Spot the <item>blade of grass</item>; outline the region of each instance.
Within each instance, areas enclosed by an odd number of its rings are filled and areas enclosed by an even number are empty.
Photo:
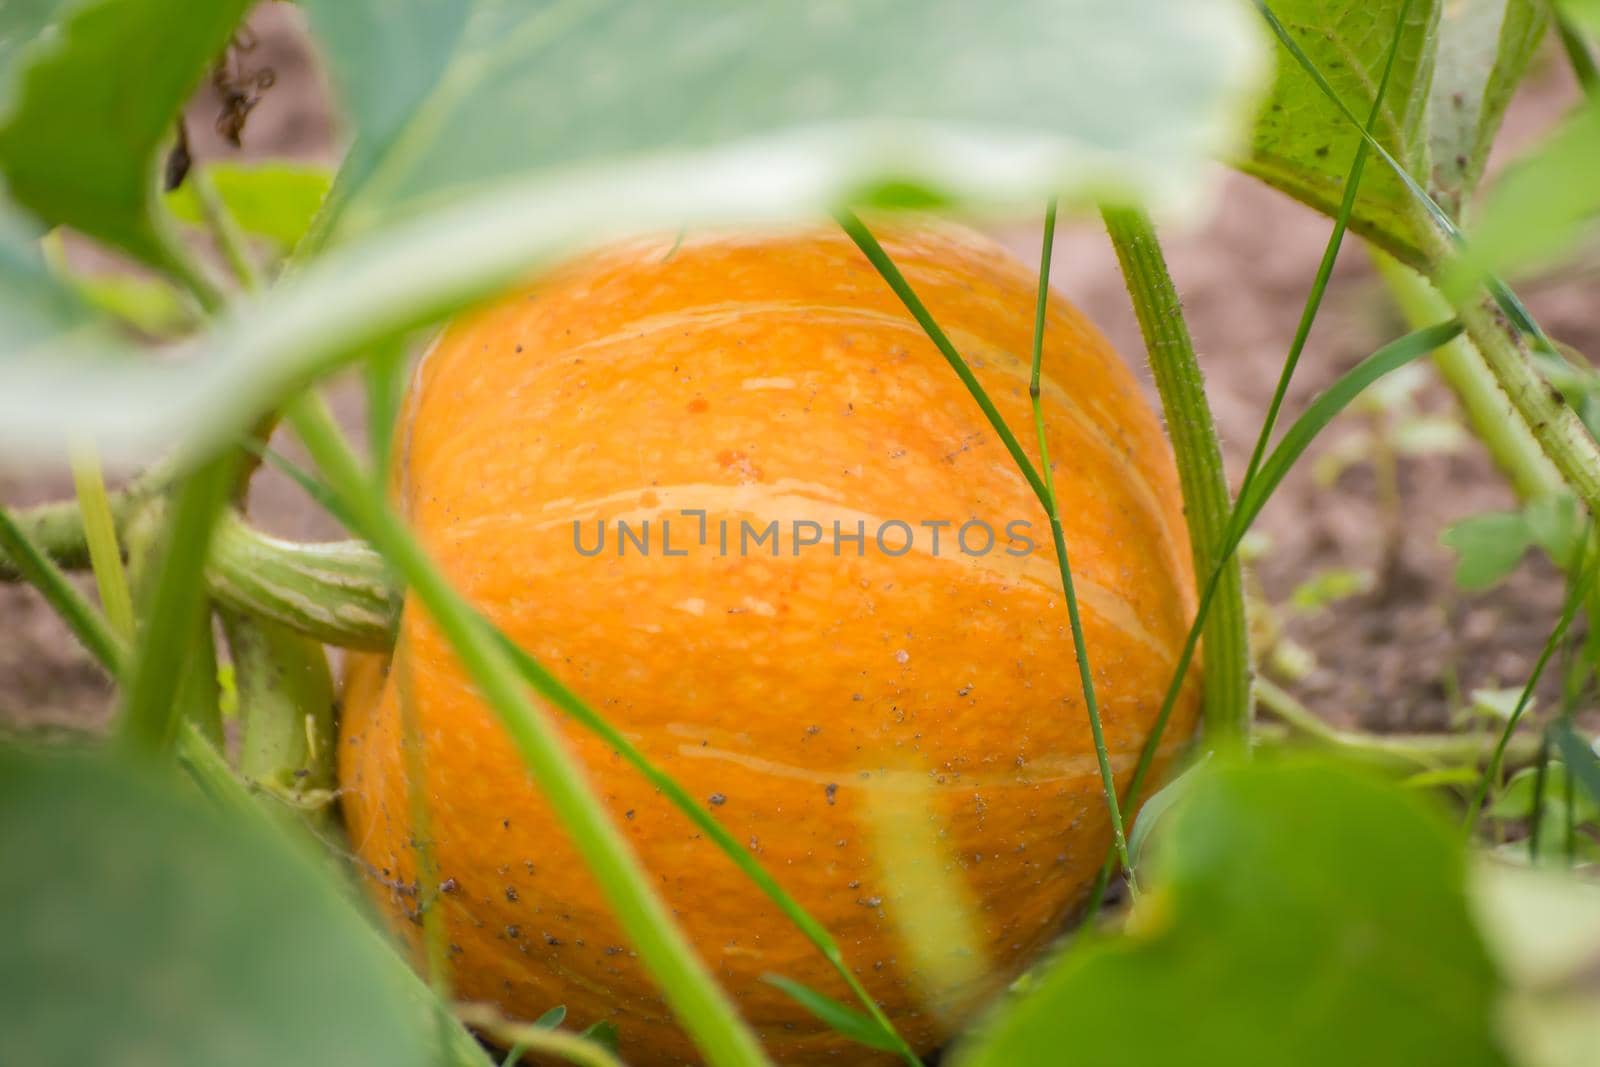
[[[1543,733],[1541,739],[1538,756],[1535,765],[1535,779],[1529,814],[1528,856],[1530,864],[1538,863],[1544,817],[1550,761],[1550,746],[1548,733]]]
[[[1546,666],[1564,638],[1580,606],[1584,601],[1600,570],[1596,565],[1600,551],[1588,551],[1590,535],[1583,540],[1587,555],[1573,570],[1569,582],[1569,590],[1558,622],[1547,639],[1511,713],[1507,718],[1463,821],[1464,828],[1469,832],[1473,829],[1491,788],[1499,778],[1506,748],[1532,698],[1534,690]]]
[[[1594,748],[1575,731],[1569,722],[1558,721],[1552,725],[1550,734],[1568,769],[1568,787],[1574,782],[1582,785],[1596,803],[1600,803],[1600,757],[1596,756]]]
[[[195,659],[193,644],[207,609],[204,570],[212,532],[233,488],[238,460],[232,449],[206,462],[181,479],[172,502],[170,518],[155,559],[148,601],[142,605],[145,618],[159,621],[144,628],[124,696],[120,731],[126,743],[155,752],[170,745],[179,716],[179,683]]]
[[[833,936],[793,898],[744,846],[739,843],[687,790],[648,759],[627,737],[571,693],[533,657],[489,621],[479,616],[480,624],[489,632],[526,682],[541,693],[560,693],[566,695],[550,698],[562,711],[598,737],[654,786],[739,868],[784,914],[832,966],[884,1034],[895,1040],[894,1050],[911,1065],[921,1062],[850,968]]]
[[[1221,575],[1203,629],[1206,738],[1216,745],[1242,747],[1247,739],[1251,708],[1251,680],[1248,625],[1243,595],[1242,567],[1236,555],[1223,553],[1223,541],[1232,506],[1218,437],[1192,340],[1183,317],[1181,302],[1163,256],[1158,236],[1148,216],[1136,208],[1102,207],[1102,218],[1118,257],[1146,347],[1176,459],[1196,580],[1221,567]]]
[[[1413,2],[1406,0],[1399,11],[1382,74],[1367,121],[1359,126],[1365,136],[1353,155],[1339,209],[1258,436],[1241,483],[1241,498],[1255,479],[1291,381],[1317,315],[1354,208],[1370,145],[1383,152],[1369,131],[1379,118],[1396,59],[1401,28]],[[1220,552],[1212,565],[1198,602],[1197,610],[1156,719],[1125,793],[1125,802],[1131,809],[1137,800],[1171,716],[1227,566],[1248,527],[1236,505],[1229,517]],[[1110,877],[1111,857],[1108,857],[1089,903],[1083,926],[1091,927]],[[1274,25],[1294,53],[1304,56],[1262,0],[1255,0],[1264,17]]]
[[[567,754],[553,724],[528,696],[523,680],[501,647],[487,639],[475,610],[451,586],[414,535],[375,492],[319,397],[309,394],[289,405],[289,419],[328,483],[359,528],[407,581],[415,597],[441,632],[516,745],[526,765],[596,879],[621,924],[659,984],[680,1022],[709,1062],[720,1067],[768,1062],[755,1038],[725,997],[651,886],[650,879],[608,816],[577,764]],[[559,708],[579,702],[575,694],[556,683],[539,694]]]
[[[33,541],[4,506],[0,506],[0,549],[23,579],[39,591],[49,605],[68,626],[79,641],[113,678],[120,678],[126,666],[127,650],[122,639],[108,623],[105,616],[81,594],[62,571]]]
[[[114,519],[97,451],[91,444],[85,442],[72,449],[70,463],[78,505],[82,515],[85,540],[102,607],[113,630],[126,642],[135,638],[135,622],[131,597]]]
[[[575,1034],[534,1023],[521,1023],[506,1018],[490,1004],[463,1004],[456,1007],[456,1018],[488,1035],[499,1043],[585,1067],[624,1067],[621,1060],[598,1042]],[[507,1062],[517,1062],[508,1058]]]
[[[1136,873],[1129,860],[1120,805],[1095,694],[1092,673],[1084,639],[1079,606],[1059,515],[1049,486],[1034,467],[968,365],[878,241],[855,215],[845,210],[836,215],[837,221],[913,316],[971,394],[1050,517],[1054,547],[1066,602],[1081,686],[1113,833],[1113,847],[1127,875],[1130,891],[1137,891]]]
[[[899,1043],[870,1017],[854,1011],[834,1000],[802,984],[776,974],[763,975],[763,981],[777,988],[793,999],[835,1032],[847,1037],[866,1047],[888,1052],[900,1052]]]

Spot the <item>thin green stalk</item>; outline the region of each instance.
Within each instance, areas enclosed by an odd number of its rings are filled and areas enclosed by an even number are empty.
[[[842,210],[835,218],[899,298],[968,389],[1051,519],[1052,535],[1066,603],[1079,675],[1113,834],[1113,847],[1129,879],[1130,889],[1136,886],[1135,873],[1129,858],[1120,806],[1095,694],[1092,675],[1085,644],[1078,601],[1059,516],[1052,503],[1051,490],[1034,467],[968,365],[868,228],[854,214]]]
[[[1561,644],[1580,606],[1584,601],[1600,570],[1595,564],[1600,558],[1600,551],[1587,551],[1590,537],[1585,537],[1586,557],[1574,568],[1560,619],[1547,640],[1500,734],[1478,787],[1468,808],[1463,825],[1470,833],[1493,785],[1499,779],[1507,747],[1515,730],[1531,701],[1534,690],[1553,653]]]
[[[131,596],[114,518],[97,451],[91,444],[82,443],[72,449],[70,464],[89,557],[103,609],[111,626],[123,641],[132,641],[135,636],[135,621]]]
[[[605,812],[578,765],[567,754],[554,726],[531,700],[513,663],[484,633],[474,609],[451,586],[412,533],[375,492],[319,397],[306,395],[289,406],[290,421],[331,487],[365,534],[403,576],[517,746],[528,769],[596,879],[613,910],[685,1028],[710,1063],[721,1066],[767,1063],[759,1044],[710,975],[651,886],[650,879]],[[580,702],[573,692],[557,684],[539,694],[560,708]]]
[[[1291,694],[1263,676],[1255,681],[1256,694],[1263,710],[1290,729],[1293,734],[1345,753],[1404,771],[1425,771],[1453,767],[1481,768],[1492,758],[1494,747],[1490,737],[1473,734],[1373,734],[1334,727],[1306,707]],[[1519,767],[1530,764],[1537,756],[1539,739],[1533,735],[1519,734],[1510,739],[1504,755],[1506,764]]]
[[[1354,154],[1338,212],[1271,401],[1240,487],[1239,498],[1242,502],[1252,486],[1265,455],[1281,407],[1322,300],[1355,204],[1370,144],[1376,145],[1369,132],[1378,118],[1391,76],[1398,49],[1399,31],[1413,0],[1406,0],[1398,14],[1383,73],[1366,123],[1360,127],[1365,136]],[[1230,561],[1247,527],[1243,508],[1235,507],[1229,514],[1219,558],[1212,565],[1198,601],[1195,619],[1187,634],[1154,725],[1141,754],[1127,789],[1130,806],[1135,800],[1151,767],[1209,616],[1209,612]],[[1292,51],[1310,63],[1262,0],[1255,0],[1259,10]],[[1111,858],[1107,858],[1089,906],[1084,925],[1093,919],[1108,881]]]
[[[1434,364],[1462,408],[1476,436],[1482,441],[1497,466],[1507,475],[1519,497],[1528,501],[1565,491],[1565,483],[1523,421],[1511,409],[1508,398],[1469,338],[1461,337],[1440,348],[1434,355]],[[1425,278],[1374,246],[1368,250],[1391,296],[1413,329],[1452,319],[1453,312],[1448,302]]]
[[[1593,97],[1600,93],[1600,74],[1584,32],[1566,14],[1558,5],[1550,5],[1556,9],[1552,12],[1561,45],[1576,79],[1585,95]]]
[[[44,555],[62,568],[73,570],[91,566],[83,511],[75,500],[48,503],[14,511],[12,518],[28,540]],[[162,490],[170,476],[170,472],[159,466],[148,471],[119,490],[108,494],[108,503],[115,530],[121,531],[129,515]],[[0,547],[0,582],[10,582],[22,578],[7,551]]]
[[[1243,594],[1242,567],[1235,553],[1224,553],[1225,534],[1232,506],[1221,451],[1202,376],[1176,288],[1165,263],[1157,234],[1147,215],[1138,209],[1103,207],[1101,215],[1116,251],[1141,329],[1175,454],[1196,577],[1221,569],[1204,633],[1205,720],[1207,736],[1215,745],[1242,747],[1248,735],[1251,695],[1248,625]]]
[[[1539,752],[1535,765],[1535,779],[1529,814],[1528,858],[1530,864],[1537,864],[1541,842],[1551,753],[1548,733],[1541,731]]]
[[[1491,298],[1473,293],[1451,301],[1469,336],[1510,402],[1559,473],[1592,515],[1600,515],[1600,447],[1560,392],[1551,387],[1539,371],[1521,333],[1515,330]]]
[[[208,614],[203,568],[216,518],[226,504],[238,462],[232,452],[208,461],[182,479],[172,499],[167,526],[152,562],[149,596],[142,603],[145,618],[159,621],[142,629],[141,640],[124,695],[121,731],[128,743],[157,752],[170,746],[180,714],[180,683],[190,672],[213,669],[196,663],[196,639]]]
[[[191,170],[189,178],[208,229],[235,277],[246,291],[260,289],[261,279],[259,271],[249,250],[248,241],[217,189],[206,167],[196,167]]]
[[[29,537],[4,506],[0,506],[0,547],[24,580],[39,590],[53,610],[62,618],[76,637],[113,678],[120,677],[125,667],[127,653],[125,645],[101,612],[82,595],[61,570]]]

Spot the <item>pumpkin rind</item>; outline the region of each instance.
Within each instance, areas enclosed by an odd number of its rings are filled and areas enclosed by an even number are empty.
[[[969,394],[867,262],[841,234],[799,230],[637,242],[584,258],[449,327],[421,366],[406,405],[394,482],[407,517],[459,589],[713,811],[837,938],[847,959],[913,1045],[926,1051],[1023,966],[1083,902],[1110,838],[1046,517]],[[692,1062],[694,1055],[510,744],[433,627],[408,601],[394,670],[363,656],[351,668],[339,748],[345,819],[379,897],[397,918],[417,907],[397,705],[402,678],[419,723],[456,993],[528,1019],[563,1003],[573,1024],[613,1020],[630,1064]],[[1135,380],[1099,333],[1058,295],[1050,300],[1044,357],[1046,426],[1108,745],[1123,786],[1154,717],[1194,608],[1194,584],[1171,451]],[[780,1063],[860,1062],[862,1053],[760,978],[775,972],[848,1001],[830,967],[726,858],[604,745],[566,720],[563,734],[690,937]],[[1027,384],[1035,278],[994,244],[962,229],[886,229],[882,241],[1024,442],[1033,441]],[[893,912],[897,872],[880,868],[868,802],[882,790],[925,790],[950,875],[973,906],[972,933],[983,959],[958,989],[913,964]],[[777,551],[719,546],[718,520],[781,525]],[[649,554],[614,542],[592,557],[597,521],[614,536],[619,521],[653,528]],[[1169,754],[1193,732],[1198,675],[1191,676],[1163,747]],[[965,553],[955,534],[972,519],[988,522],[997,540],[986,554]],[[823,542],[796,546],[793,521],[817,522]],[[916,542],[902,555],[900,527],[873,539],[884,520],[906,522]],[[868,536],[834,551],[833,523]],[[1005,529],[1023,521],[1031,551]]]

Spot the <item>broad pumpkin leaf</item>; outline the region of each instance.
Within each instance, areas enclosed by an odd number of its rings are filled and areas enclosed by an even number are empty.
[[[1444,283],[1448,291],[1468,288],[1488,272],[1502,274],[1536,266],[1571,250],[1600,220],[1600,111],[1600,100],[1590,100],[1527,155],[1517,161],[1488,189],[1480,215],[1468,230],[1468,248],[1451,264]]]
[[[177,440],[214,446],[310,379],[386,338],[429,323],[566,253],[631,232],[747,222],[822,218],[841,203],[890,200],[1038,210],[1049,195],[1144,197],[1161,206],[1195,203],[1209,157],[1230,152],[1266,63],[1262,29],[1234,0],[1023,0],[975,6],[962,0],[793,3],[741,0],[529,6],[505,0],[307,0],[306,7],[355,135],[353,151],[305,248],[331,245],[323,256],[303,260],[275,290],[166,363],[139,362],[42,390],[29,368],[0,364],[0,446],[37,451],[90,427],[108,450],[124,447],[146,455]]]
[[[1364,120],[1370,112],[1396,29],[1401,35],[1391,79],[1372,132],[1375,138],[1415,176],[1427,171],[1427,116],[1435,47],[1441,0],[1396,0],[1269,0],[1267,5],[1350,110]],[[1337,214],[1349,168],[1361,138],[1359,130],[1330,102],[1299,62],[1280,42],[1277,47],[1277,75],[1268,105],[1257,123],[1248,155],[1239,161],[1240,168],[1330,216]],[[1418,266],[1426,261],[1417,229],[1421,216],[1408,189],[1382,160],[1369,159],[1350,226],[1403,261]]]
[[[203,72],[228,42],[250,0],[23,0],[0,7],[0,170],[11,199],[50,225],[68,225],[161,268],[172,266],[172,237],[157,211],[157,153],[171,136],[174,117]]]
[[[10,914],[0,930],[0,1061],[7,1063],[158,1064],[195,1067],[331,1063],[393,1067],[436,1063],[436,1025],[411,994],[393,955],[304,854],[262,826],[240,818],[227,823],[196,793],[108,758],[0,752],[0,834],[8,852],[0,883]]]
[[[1414,793],[1344,767],[1299,757],[1203,770],[1156,832],[1155,878],[1130,917],[1128,934],[1084,942],[1068,951],[980,1030],[954,1061],[964,1067],[1052,1062],[1213,1065],[1280,1062],[1305,1067],[1447,1063],[1461,1067],[1504,1064],[1493,1017],[1501,983],[1468,911],[1464,849],[1454,831]]]
[[[1466,197],[1478,184],[1492,144],[1511,97],[1544,34],[1548,21],[1548,7],[1542,0],[1457,0],[1443,5],[1439,20],[1435,67],[1429,103],[1429,148],[1432,166],[1425,184],[1438,203],[1454,217],[1461,218]]]
[[[1342,0],[1266,0],[1269,8],[1353,115],[1367,118],[1396,26],[1402,29],[1395,70],[1372,134],[1447,213],[1459,218],[1479,180],[1511,95],[1525,72],[1549,20],[1542,0],[1410,0],[1349,3]],[[1252,150],[1239,166],[1330,216],[1336,214],[1359,137],[1358,128],[1316,84],[1301,62],[1279,42],[1277,80],[1270,103],[1256,129]],[[1366,168],[1351,227],[1413,267],[1426,270],[1437,243],[1426,230],[1434,224],[1416,196],[1385,162],[1374,161]]]
[[[342,182],[340,230],[348,234],[528,175],[610,170],[618,160],[658,161],[740,145],[738,174],[717,173],[713,159],[686,174],[671,175],[686,202],[712,195],[723,181],[799,189],[820,179],[836,196],[884,187],[933,199],[991,201],[1090,191],[1192,197],[1200,160],[1228,145],[1239,126],[1235,103],[1255,84],[1259,53],[1239,5],[1215,0],[1042,0],[979,6],[963,0],[812,0],[683,0],[665,5],[612,0],[534,10],[516,0],[378,0],[305,0],[309,15],[358,136]]]

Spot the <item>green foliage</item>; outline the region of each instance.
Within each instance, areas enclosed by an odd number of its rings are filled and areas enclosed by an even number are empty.
[[[78,430],[93,430],[105,449],[156,450],[178,440],[214,447],[308,381],[388,337],[431,322],[572,247],[639,230],[765,219],[816,218],[858,191],[903,181],[954,203],[988,207],[1040,201],[1052,193],[1189,200],[1207,156],[1227,148],[1259,68],[1260,32],[1230,0],[1193,0],[1182,19],[1166,17],[1168,0],[1036,0],[992,10],[949,0],[935,6],[900,0],[858,10],[829,4],[560,5],[530,13],[511,3],[417,5],[415,19],[397,17],[391,5],[315,0],[306,5],[352,122],[358,148],[304,254],[336,236],[337,247],[296,269],[257,304],[200,341],[186,361],[120,366],[63,381],[22,360],[0,364],[0,439],[7,448],[37,454]]]
[[[76,3],[32,1],[8,7],[0,28],[0,65],[1,102],[9,104],[0,123],[0,167],[11,197],[50,225],[65,224],[114,245],[160,268],[175,269],[179,257],[155,207],[158,151],[171,135],[173,117],[207,66],[227,42],[249,2],[233,0],[196,4],[183,0],[90,0]]]
[[[1526,70],[1548,22],[1545,0],[1455,0],[1442,4],[1438,22],[1435,65],[1429,100],[1428,148],[1430,159],[1427,187],[1445,210],[1459,219],[1468,195],[1477,185],[1510,97]]]
[[[1490,189],[1481,216],[1469,232],[1471,242],[1467,252],[1452,267],[1445,284],[1455,292],[1477,283],[1486,272],[1508,273],[1547,261],[1571,250],[1584,235],[1592,232],[1600,207],[1600,104],[1596,99],[1568,119],[1535,150],[1521,159]]]
[[[1298,62],[1279,44],[1276,81],[1242,168],[1327,214],[1335,214],[1344,191],[1344,180],[1361,134],[1324,96]],[[1355,4],[1326,0],[1272,0],[1269,6],[1350,109],[1362,116],[1371,108],[1396,23],[1407,0],[1385,0]],[[1440,0],[1410,0],[1390,85],[1372,135],[1412,173],[1424,172],[1427,148],[1427,108],[1434,63],[1432,45],[1438,24]],[[1426,261],[1416,232],[1419,218],[1412,195],[1389,169],[1375,166],[1365,177],[1350,223],[1351,229],[1378,242],[1403,261],[1415,264]]]
[[[1583,537],[1583,522],[1576,500],[1569,494],[1554,494],[1536,499],[1516,511],[1482,513],[1453,523],[1440,537],[1441,542],[1459,553],[1454,580],[1461,589],[1476,591],[1495,585],[1515,569],[1530,547],[1539,546],[1560,566],[1567,567],[1576,558]]]
[[[15,1064],[263,1065],[331,1063],[393,1067],[437,1064],[428,1027],[398,980],[398,961],[304,856],[258,824],[222,819],[193,793],[119,760],[0,751],[0,831],[9,859],[0,869],[0,886],[11,913],[0,934],[0,1061]]]
[[[272,241],[282,253],[293,249],[311,225],[329,191],[333,176],[326,168],[301,164],[279,163],[247,165],[215,162],[204,167],[224,205],[242,231]],[[164,198],[168,212],[181,221],[197,225],[204,222],[203,209],[192,182],[186,182]]]
[[[1500,984],[1466,908],[1463,850],[1459,840],[1415,794],[1336,766],[1297,759],[1208,769],[1200,775],[1157,831],[1156,887],[1137,905],[1125,935],[1080,943],[1058,960],[957,1056],[963,1067],[1057,1062],[1065,1048],[1082,1063],[1189,1064],[1293,1063],[1304,1067],[1436,1063],[1461,1066],[1503,1064],[1492,1012]]]
[[[1373,136],[1449,215],[1461,215],[1479,179],[1511,95],[1526,70],[1547,23],[1547,7],[1538,0],[1414,0],[1407,17],[1394,79]],[[1302,64],[1279,43],[1277,79],[1267,113],[1257,127],[1250,154],[1239,166],[1327,214],[1334,215],[1342,190],[1342,177],[1361,135],[1347,115],[1317,86]],[[1268,6],[1348,111],[1363,116],[1371,105],[1395,22],[1406,0],[1353,4],[1327,0],[1271,0]],[[1434,258],[1429,207],[1387,166],[1366,178],[1350,226],[1405,263],[1425,269]]]

